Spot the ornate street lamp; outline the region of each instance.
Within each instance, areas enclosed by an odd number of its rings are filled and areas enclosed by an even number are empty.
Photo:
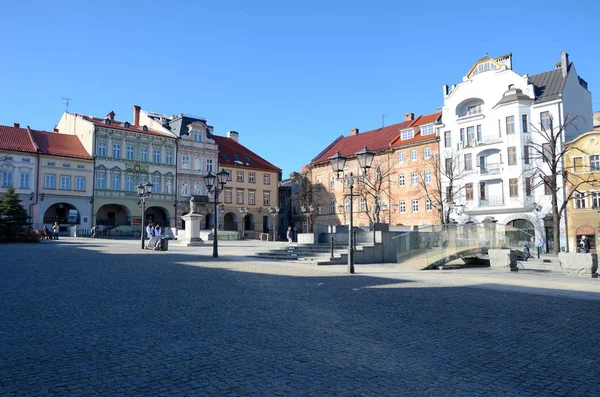
[[[153,185],[149,181],[145,184],[140,183],[136,188],[138,195],[140,201],[142,206],[141,233],[141,245],[142,251],[144,248],[144,237],[145,219],[146,203],[146,199],[150,197],[152,190]]]
[[[219,220],[218,211],[218,198],[222,191],[227,181],[229,174],[226,170],[222,170],[215,175],[210,172],[204,176],[204,182],[207,188],[207,191],[214,197],[215,211],[214,229],[213,242],[213,257],[216,258],[218,257],[218,218]]]
[[[239,211],[241,215],[242,231],[241,239],[244,239],[245,237],[245,218],[247,215],[249,211],[250,210],[246,207],[241,207],[240,206]]]
[[[273,219],[272,224],[273,222],[273,241],[276,241],[277,237],[277,230],[278,222],[277,218],[280,209],[279,206],[275,206],[277,207],[269,207],[269,212],[271,215]]]
[[[335,155],[329,158],[330,165],[338,178],[347,184],[350,190],[349,198],[350,204],[349,218],[348,249],[348,274],[354,274],[354,254],[353,250],[354,244],[353,221],[352,199],[353,197],[353,185],[355,179],[359,180],[363,178],[362,176],[354,176],[352,172],[348,175],[344,175],[344,168],[347,158],[341,155],[338,150]],[[366,174],[367,169],[371,167],[375,155],[376,154],[365,147],[360,151],[355,154],[359,163],[359,167],[363,169],[363,174]]]

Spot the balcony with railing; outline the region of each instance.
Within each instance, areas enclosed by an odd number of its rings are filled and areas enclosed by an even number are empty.
[[[479,200],[479,206],[481,207],[502,206],[504,205],[504,200],[503,196],[499,195],[496,195],[492,196],[486,196],[486,198],[482,199]]]
[[[503,141],[502,137],[496,136],[486,136],[479,139],[475,140],[475,145],[477,146],[494,145],[492,144],[502,143]]]
[[[500,163],[490,163],[492,164],[487,164],[480,166],[479,167],[479,174],[483,176],[488,175],[496,175],[501,173],[502,171],[502,164]]]

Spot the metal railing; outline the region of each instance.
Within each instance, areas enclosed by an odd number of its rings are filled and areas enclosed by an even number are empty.
[[[504,198],[501,196],[489,196],[484,199],[480,199],[479,201],[479,205],[483,207],[492,206],[500,206],[504,205]]]

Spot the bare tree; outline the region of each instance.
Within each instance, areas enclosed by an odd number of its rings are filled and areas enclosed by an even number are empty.
[[[465,170],[464,164],[461,164],[461,157],[456,151],[442,153],[432,153],[430,158],[426,160],[426,166],[419,173],[419,185],[422,189],[422,193],[421,198],[429,199],[434,207],[439,211],[440,219],[441,224],[450,224],[450,204],[454,202],[454,198],[458,194],[465,188],[465,184],[460,182],[470,170]],[[426,172],[432,172],[428,176]]]
[[[536,135],[540,138],[536,140],[529,140],[524,151],[525,163],[531,163],[532,167],[524,172],[525,177],[530,178],[532,189],[544,186],[545,192],[551,196],[551,206],[553,222],[553,254],[557,255],[559,251],[560,235],[560,222],[567,205],[576,195],[585,194],[580,192],[581,187],[597,186],[600,181],[595,173],[590,173],[591,169],[584,169],[583,164],[574,164],[569,170],[564,167],[564,157],[573,150],[586,154],[582,149],[575,149],[563,144],[563,139],[566,129],[576,121],[580,116],[570,118],[566,115],[563,124],[554,129],[554,120],[550,114],[547,119],[542,120],[539,127],[532,125],[532,135]],[[559,204],[559,194],[564,194],[564,200]],[[558,182],[562,180],[562,187]]]
[[[297,174],[294,182],[298,184],[297,196],[294,205],[294,210],[296,214],[298,214],[297,220],[302,221],[306,220],[308,229],[307,232],[311,232],[314,221],[318,214],[318,208],[324,205],[322,195],[318,194],[322,186],[318,185],[313,185],[311,182],[311,175],[308,173],[303,173],[301,174]]]
[[[371,224],[380,223],[381,217],[382,205],[385,199],[389,203],[390,198],[388,189],[390,177],[395,173],[387,157],[378,155],[371,166],[371,170],[366,173],[356,189],[356,195],[365,201],[370,210],[366,212]]]

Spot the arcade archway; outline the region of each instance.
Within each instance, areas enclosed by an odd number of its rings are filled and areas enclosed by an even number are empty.
[[[43,218],[43,224],[52,224],[58,221],[59,225],[73,225],[80,224],[80,214],[76,207],[71,204],[67,203],[57,203],[50,206],[45,212]]]
[[[224,219],[224,230],[231,231],[237,231],[238,229],[238,224],[237,217],[235,213],[230,212],[225,214]]]

